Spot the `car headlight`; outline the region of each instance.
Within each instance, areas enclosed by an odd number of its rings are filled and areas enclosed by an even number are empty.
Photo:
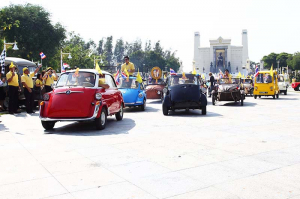
[[[44,101],[48,101],[50,97],[50,95],[46,93],[43,95],[43,97]]]
[[[271,85],[270,90],[273,90],[273,86],[272,87]]]
[[[168,89],[167,91],[167,88],[164,88],[163,91],[163,93],[167,93]]]
[[[257,86],[253,88],[255,88],[256,91],[258,88]]]
[[[160,95],[162,93],[159,91],[157,91],[157,94]]]
[[[141,93],[139,93],[138,97],[141,98],[143,97],[143,94]]]
[[[102,94],[100,93],[96,93],[95,96],[96,99],[99,100],[102,98]]]

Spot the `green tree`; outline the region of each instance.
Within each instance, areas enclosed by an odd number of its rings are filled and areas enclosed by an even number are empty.
[[[125,51],[125,47],[124,42],[122,38],[121,38],[117,40],[114,50],[114,58],[117,63],[122,63],[123,61],[123,59]]]
[[[104,41],[105,40],[101,39],[98,44],[97,50],[97,54],[100,55],[104,54],[103,53],[103,47]]]
[[[295,70],[300,70],[300,52],[296,52],[293,56],[289,57],[288,61],[287,62],[289,66],[290,67],[291,67]]]
[[[104,45],[104,53],[106,57],[106,60],[109,66],[110,66],[114,63],[112,63],[113,59],[113,37],[111,36],[109,37],[108,38],[107,36],[106,41]]]
[[[280,61],[279,66],[281,70],[282,67],[286,67],[287,66],[287,62],[290,57],[292,57],[292,54],[288,54],[288,53],[283,52],[279,54],[276,59]],[[277,68],[277,65],[276,66]]]
[[[270,53],[269,55],[263,57],[264,64],[264,68],[269,69],[270,69],[273,64],[273,69],[277,67],[277,58],[278,54],[274,53]]]
[[[51,22],[50,17],[50,13],[48,12],[42,7],[38,5],[26,4],[24,5],[11,5],[7,7],[2,8],[0,12],[0,25],[3,29],[2,36],[6,37],[6,40],[11,42],[16,40],[18,44],[19,50],[17,51],[9,51],[7,55],[11,56],[24,58],[30,60],[40,60],[39,53],[42,51],[48,57],[42,61],[44,66],[50,63],[55,64],[59,63],[59,60],[54,61],[55,56],[59,50],[65,37],[65,29],[62,25],[58,23],[54,25]]]

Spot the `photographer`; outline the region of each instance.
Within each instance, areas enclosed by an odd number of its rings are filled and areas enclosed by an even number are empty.
[[[43,78],[45,81],[45,88],[46,92],[51,92],[53,90],[51,86],[54,82],[55,81],[57,80],[57,76],[55,70],[54,70],[50,67],[48,67],[45,74],[44,74]]]

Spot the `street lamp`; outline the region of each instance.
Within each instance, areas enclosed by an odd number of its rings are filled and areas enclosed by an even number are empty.
[[[279,66],[280,60],[277,60],[277,73],[279,73]]]
[[[203,74],[205,72],[205,68],[203,66]]]
[[[63,53],[61,49],[61,70],[63,67],[63,55],[68,55],[68,59],[72,59],[71,53]]]
[[[17,42],[16,41],[13,43],[6,43],[5,38],[4,40],[4,50],[6,50],[6,44],[8,46],[13,45],[13,48],[11,49],[15,50],[19,50],[17,46]]]
[[[260,60],[260,69],[263,70],[264,68],[264,61],[262,60]]]

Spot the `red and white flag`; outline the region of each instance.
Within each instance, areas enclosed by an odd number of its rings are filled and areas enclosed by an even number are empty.
[[[41,59],[45,59],[46,57],[46,55],[42,52],[40,53]]]

